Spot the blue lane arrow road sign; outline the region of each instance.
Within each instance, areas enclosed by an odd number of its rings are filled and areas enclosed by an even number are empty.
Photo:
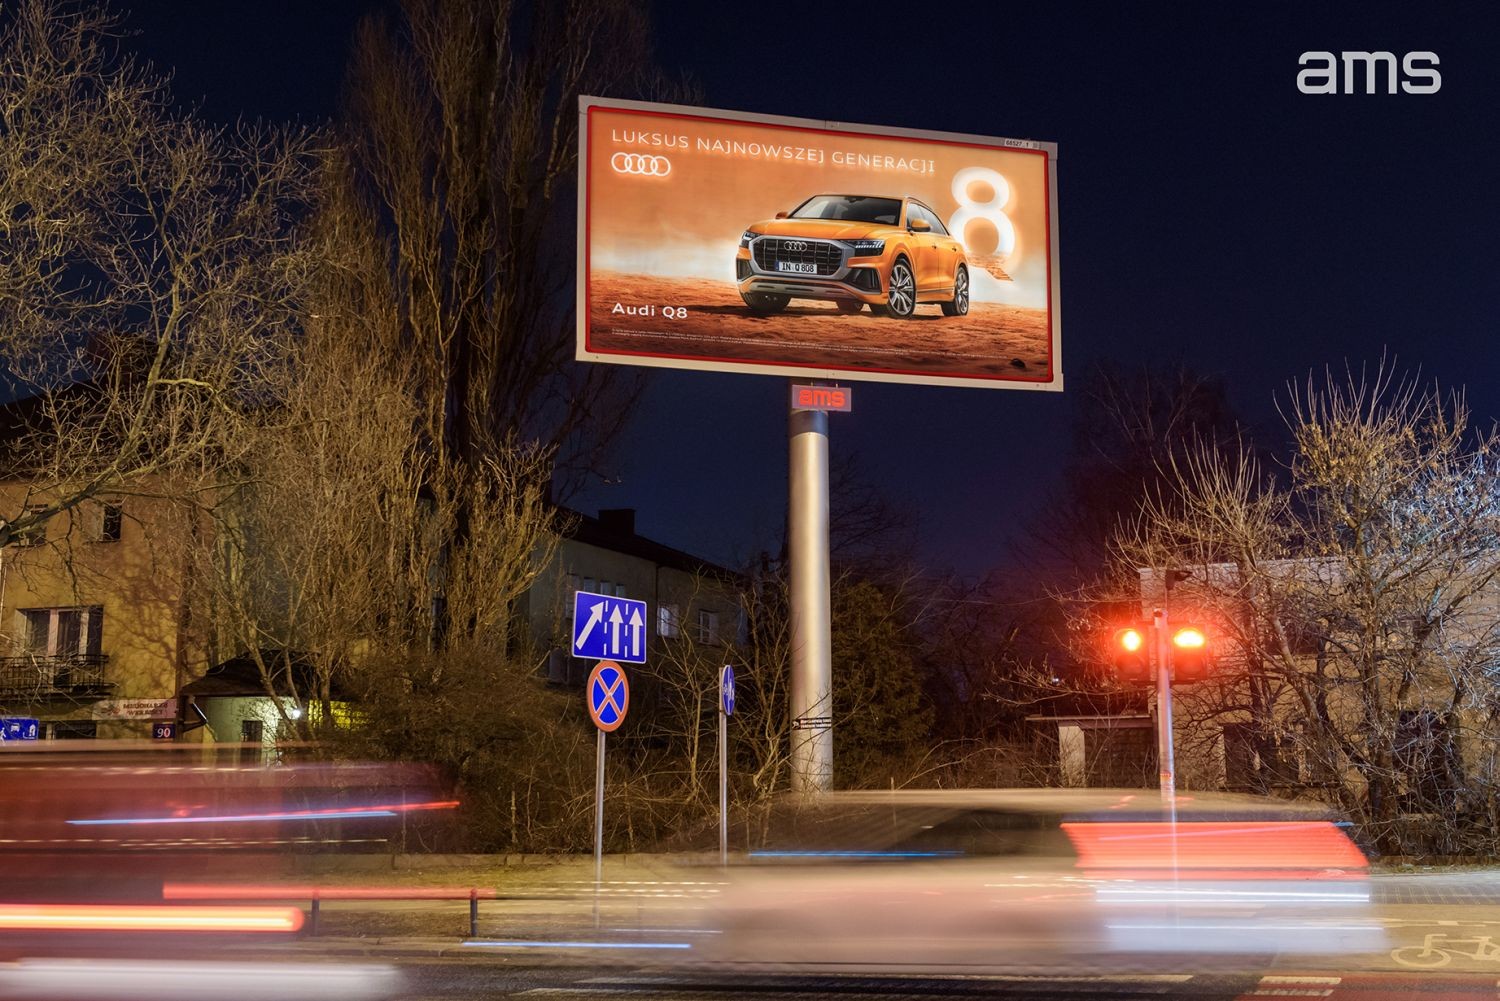
[[[574,601],[573,636],[572,656],[584,659],[613,659],[621,662],[643,664],[646,660],[646,602],[619,597],[577,591]]]
[[[721,710],[727,715],[733,715],[735,708],[735,675],[732,666],[725,664],[722,669],[720,677]]]
[[[586,686],[589,714],[600,731],[611,732],[620,726],[628,710],[629,698],[628,680],[619,664],[609,661],[602,661],[593,669]]]

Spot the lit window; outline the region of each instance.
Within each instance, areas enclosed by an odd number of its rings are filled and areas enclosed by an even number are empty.
[[[698,610],[698,642],[708,644],[716,644],[718,640],[718,614],[705,610]]]
[[[41,657],[68,658],[97,656],[101,653],[103,610],[101,606],[25,609],[18,611],[18,628],[16,634],[16,653]]]
[[[658,606],[658,615],[657,632],[660,637],[674,638],[680,635],[680,626],[679,609],[677,605],[670,605],[664,604]]]

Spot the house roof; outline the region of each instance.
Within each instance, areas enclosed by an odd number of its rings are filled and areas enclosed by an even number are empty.
[[[202,677],[183,686],[182,694],[201,698],[224,697],[267,697],[267,691],[255,657],[246,651],[210,667]],[[263,648],[259,651],[260,659],[271,667],[275,691],[290,697],[294,688],[304,699],[314,687],[314,669],[307,653],[276,648]],[[334,698],[342,699],[346,696],[336,679],[331,686]],[[292,684],[287,683],[289,667]]]
[[[592,517],[564,507],[558,507],[572,522],[563,537],[611,551],[644,559],[661,566],[700,576],[714,577],[729,582],[738,580],[741,575],[730,569],[636,534],[634,530],[633,511],[603,511],[600,517]]]
[[[1028,720],[1064,720],[1140,718],[1148,713],[1148,695],[1143,690],[1125,690],[1112,692],[1069,691],[1039,698],[1032,704]]]

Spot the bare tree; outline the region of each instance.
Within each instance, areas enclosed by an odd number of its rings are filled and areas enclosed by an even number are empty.
[[[634,382],[618,368],[573,364],[574,200],[577,139],[577,97],[587,92],[668,93],[649,64],[644,14],[627,0],[573,0],[561,4],[482,0],[409,0],[395,19],[373,18],[361,25],[350,67],[345,137],[352,152],[351,190],[387,243],[393,305],[402,322],[392,333],[414,360],[436,453],[449,463],[476,463],[513,433],[553,448],[565,471],[591,468],[617,433],[634,392]]]
[[[278,366],[296,324],[304,260],[299,229],[312,197],[317,137],[303,131],[246,124],[216,128],[175,110],[162,81],[114,47],[115,22],[101,11],[38,0],[20,0],[0,16],[0,372],[13,398],[6,465],[30,484],[0,512],[0,546],[101,494],[211,491],[247,443],[242,429],[263,416],[265,374]]]
[[[1253,736],[1244,752],[1259,761],[1266,786],[1327,796],[1349,811],[1385,851],[1489,844],[1496,824],[1494,680],[1500,667],[1500,472],[1493,433],[1472,430],[1463,400],[1397,377],[1384,365],[1372,375],[1330,376],[1295,388],[1283,411],[1296,446],[1287,476],[1279,481],[1246,449],[1205,444],[1170,465],[1176,500],[1153,498],[1117,540],[1122,579],[1151,602],[1170,600],[1174,615],[1200,617],[1220,636],[1217,678],[1183,691],[1181,733],[1208,737],[1199,755],[1213,768],[1225,727],[1241,728]],[[1167,600],[1163,582],[1189,573]]]
[[[399,322],[370,280],[384,275],[360,257],[380,253],[360,214],[344,212],[335,190],[322,209],[313,243],[321,263],[309,282],[304,336],[287,352],[273,384],[278,419],[252,431],[239,467],[244,486],[224,493],[199,547],[205,610],[200,620],[217,624],[217,644],[255,659],[270,692],[324,707],[323,722],[337,682],[347,691],[362,688],[362,661],[413,664],[398,689],[441,683],[442,661],[415,657],[427,650],[439,616],[447,621],[448,647],[507,661],[512,658],[513,607],[555,551],[559,524],[545,497],[551,456],[539,445],[499,440],[479,462],[450,464],[430,448],[417,363],[389,335]],[[454,524],[462,516],[467,527],[456,545]],[[434,584],[440,586],[445,605],[433,601]],[[302,673],[290,670],[295,656]]]

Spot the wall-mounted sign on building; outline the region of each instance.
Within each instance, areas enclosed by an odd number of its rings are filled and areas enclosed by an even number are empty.
[[[177,701],[174,697],[165,699],[105,699],[92,706],[92,717],[97,720],[158,720],[175,718],[177,711]]]

